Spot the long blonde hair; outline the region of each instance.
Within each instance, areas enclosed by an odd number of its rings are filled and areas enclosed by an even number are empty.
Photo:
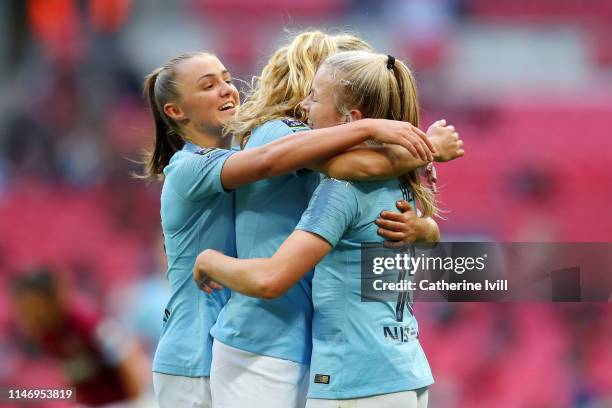
[[[281,47],[271,57],[259,77],[253,77],[250,90],[247,95],[246,100],[238,109],[236,113],[226,128],[226,132],[232,134],[240,143],[243,148],[252,130],[258,126],[268,121],[288,117],[292,117],[302,121],[306,120],[305,114],[299,107],[299,103],[308,95],[317,69],[328,56],[340,51],[360,49],[371,50],[371,46],[364,41],[350,34],[329,35],[319,31],[309,31],[297,35],[289,45]]]
[[[330,72],[336,108],[340,114],[345,116],[350,115],[350,109],[358,109],[365,118],[376,118],[406,121],[418,127],[419,123],[419,110],[418,97],[414,78],[408,67],[402,62],[390,56],[364,51],[349,51],[335,54],[327,58],[323,64]],[[438,213],[434,196],[431,190],[421,184],[417,171],[412,171],[400,177],[400,181],[411,188],[424,216],[431,216]]]

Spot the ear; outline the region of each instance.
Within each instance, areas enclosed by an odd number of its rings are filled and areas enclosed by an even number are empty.
[[[185,119],[186,117],[183,111],[176,104],[172,103],[167,103],[163,106],[163,110],[166,115],[170,118],[176,121],[179,121]]]
[[[354,109],[350,111],[351,121],[354,121],[362,119],[363,115],[362,114],[359,110],[355,109]]]

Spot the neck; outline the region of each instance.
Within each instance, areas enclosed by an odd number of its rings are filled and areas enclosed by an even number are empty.
[[[189,134],[188,139],[193,143],[201,147],[229,148],[231,145],[231,137],[224,137],[221,135],[215,135],[207,133],[201,132],[193,132]]]

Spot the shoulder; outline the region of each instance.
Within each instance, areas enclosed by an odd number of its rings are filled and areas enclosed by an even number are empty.
[[[217,148],[197,148],[192,151],[186,150],[182,150],[175,153],[168,165],[164,169],[164,173],[166,180],[173,179],[177,177],[183,179],[190,174],[195,175],[200,175],[202,171],[215,166],[221,166],[227,158],[237,152],[232,150]]]
[[[171,159],[168,166],[166,168],[170,170],[174,167],[178,167],[186,165],[189,163],[194,162],[204,163],[213,162],[220,159],[224,159],[238,150],[231,150],[219,148],[198,148],[192,151],[184,150],[176,152]]]
[[[329,177],[324,177],[319,184],[319,188],[322,190],[335,191],[347,194],[351,193],[352,195],[356,191],[356,187],[353,181],[346,180],[342,180]]]
[[[285,118],[283,119],[277,119],[266,122],[255,128],[252,132],[247,145],[257,144],[258,145],[266,143],[288,135],[302,131],[310,130],[310,127],[301,121],[291,118]]]
[[[353,182],[345,180],[340,180],[332,178],[326,177],[319,184],[313,196],[312,202],[318,202],[318,205],[327,205],[334,204],[341,207],[353,207],[357,205],[358,189]]]

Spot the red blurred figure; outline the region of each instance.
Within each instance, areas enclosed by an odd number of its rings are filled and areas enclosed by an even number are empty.
[[[12,300],[17,317],[17,323],[24,336],[45,354],[59,360],[69,384],[76,388],[76,401],[84,406],[101,407],[111,403],[113,408],[128,407],[141,395],[148,377],[146,360],[138,344],[121,330],[118,325],[90,308],[68,301],[66,295],[50,270],[46,268],[41,268],[17,278],[12,283]]]

